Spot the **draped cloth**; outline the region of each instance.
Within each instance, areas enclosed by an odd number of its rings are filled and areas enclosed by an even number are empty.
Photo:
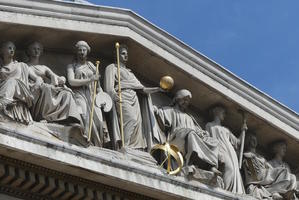
[[[0,98],[1,108],[6,116],[16,121],[27,124],[31,122],[32,118],[29,109],[32,105],[33,97],[31,92],[30,92],[28,80],[29,72],[28,67],[25,63],[14,61],[6,66],[2,66],[0,70]]]
[[[218,167],[218,141],[208,136],[205,131],[203,131],[192,116],[174,107],[163,107],[157,111],[157,115],[158,121],[162,127],[169,135],[169,143],[176,145],[185,158],[187,165],[192,163],[196,158],[199,162],[203,162],[211,167]]]
[[[280,167],[274,168],[261,156],[255,153],[251,152],[245,152],[244,155],[243,166],[245,178],[245,184],[247,188],[247,193],[248,193],[259,199],[271,199],[272,193],[286,194],[289,192],[294,192],[296,188],[296,176],[290,173],[287,168]]]
[[[281,162],[277,160],[273,159],[267,162],[274,168],[286,168],[288,171],[289,172],[291,173],[291,170],[289,165],[288,164],[288,163],[281,161]]]
[[[44,83],[37,89],[32,85],[31,89],[34,96],[34,103],[32,109],[32,115],[35,121],[45,120],[49,122],[59,122],[80,123],[80,114],[78,111],[76,103],[74,97],[73,93],[70,89],[65,86],[54,86],[56,85],[46,83],[47,81],[47,77],[41,76],[39,72],[39,68],[41,67],[45,68],[45,66],[36,65],[29,67],[32,72],[43,79],[45,83]]]
[[[141,107],[137,93],[138,90],[142,90],[144,87],[131,71],[127,68],[123,67],[120,67],[120,80],[121,84],[122,106],[123,120],[124,136],[124,140],[125,146],[130,147],[136,149],[144,149],[148,146],[148,151],[155,143],[159,143],[163,139],[156,129],[157,127],[152,109],[152,106],[150,96],[145,95],[141,97]],[[106,67],[104,81],[104,89],[113,99],[113,95],[118,95],[118,82],[117,67],[114,63]],[[121,138],[119,122],[119,114],[120,112],[119,101],[114,101],[114,103],[110,117],[114,147],[121,142]]]
[[[224,163],[224,168],[223,177],[224,185],[225,189],[234,193],[242,194],[246,193],[245,192],[239,168],[237,155],[235,149],[237,149],[238,139],[232,134],[230,130],[223,126],[214,124],[215,123],[211,122],[206,125],[206,129],[211,135],[211,136],[219,141],[219,155]]]
[[[81,122],[85,130],[83,135],[87,140],[88,136],[88,133],[92,101],[94,86],[94,82],[87,85],[76,87],[72,87],[78,111],[81,115]],[[91,141],[93,145],[102,147],[102,146],[110,141],[110,138],[108,132],[107,127],[103,118],[101,108],[94,106],[94,113],[92,121]],[[74,71],[75,79],[88,79],[92,77],[96,72],[96,68],[91,62],[87,62],[84,66],[76,63],[70,65]]]

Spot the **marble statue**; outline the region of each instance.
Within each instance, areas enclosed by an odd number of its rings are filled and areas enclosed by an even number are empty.
[[[99,80],[100,76],[96,74],[96,68],[91,62],[87,60],[87,56],[91,49],[89,45],[84,41],[78,41],[75,46],[76,52],[75,61],[67,66],[67,79],[70,86],[74,93],[75,98],[77,106],[77,109],[81,116],[81,122],[84,129],[84,136],[87,140],[88,136],[90,116],[94,86],[95,81],[100,81]],[[96,146],[100,146],[101,147],[110,141],[110,140],[106,124],[102,114],[101,108],[97,106],[94,106],[94,113],[93,117],[92,122],[91,143]],[[102,89],[99,82],[98,82],[96,92],[99,93],[103,90]]]
[[[285,141],[281,140],[277,141],[276,141],[271,145],[272,147],[272,152],[273,156],[274,156],[272,160],[269,161],[269,162],[273,168],[275,168],[279,167],[284,168],[288,170],[288,172],[291,172],[290,167],[287,163],[283,161],[284,158],[286,154],[287,148],[287,143]]]
[[[38,42],[33,42],[28,46],[27,53],[29,60],[27,63],[29,68],[30,72],[36,75],[30,79],[34,82],[42,82],[39,87],[32,86],[31,89],[34,96],[34,100],[32,108],[32,116],[35,121],[40,121],[53,122],[65,124],[74,123],[80,123],[80,115],[77,109],[76,103],[73,97],[73,92],[67,87],[65,85],[66,80],[65,77],[56,75],[50,68],[39,63],[40,57],[43,52],[43,46]]]
[[[213,115],[214,121],[210,122],[206,124],[206,129],[210,134],[211,136],[219,141],[219,146],[218,144],[219,152],[219,162],[224,164],[223,170],[221,170],[223,174],[224,187],[225,189],[234,193],[242,194],[245,193],[241,175],[239,170],[238,159],[236,152],[236,150],[240,144],[240,139],[234,136],[232,132],[221,124],[225,117],[225,108],[220,105],[218,106],[214,106],[211,111],[212,115]],[[247,129],[247,127],[242,127],[243,129]]]
[[[282,168],[287,169],[287,170],[292,178],[293,180],[295,177],[296,181],[296,194],[298,197],[299,189],[299,184],[298,177],[294,174],[292,173],[289,165],[284,160],[287,150],[287,142],[283,140],[279,140],[272,143],[272,153],[274,157],[269,161],[270,165],[274,168]],[[295,196],[294,197],[295,199]]]
[[[28,124],[33,121],[29,109],[32,105],[33,100],[33,96],[29,88],[29,84],[28,79],[30,73],[28,66],[24,63],[15,61],[14,58],[16,48],[13,42],[8,41],[1,45],[1,50],[2,62],[0,70],[0,109],[3,114],[10,119],[26,124]]]
[[[122,110],[123,116],[124,138],[124,142],[125,146],[134,149],[145,150],[148,146],[148,151],[154,143],[159,143],[162,139],[157,130],[154,130],[155,125],[151,102],[149,93],[152,93],[161,91],[160,87],[149,88],[140,83],[140,82],[129,68],[127,68],[126,64],[128,60],[128,46],[121,44],[119,50],[120,72],[120,77],[122,96]],[[117,149],[121,147],[121,137],[119,123],[119,104],[118,85],[117,64],[113,63],[105,68],[104,89],[111,97],[114,102],[114,105],[112,110],[112,114],[110,118],[112,130],[114,148]]]
[[[159,109],[155,108],[155,113],[159,124],[162,130],[166,133],[168,133],[167,136],[169,144],[176,145],[184,157],[186,166],[193,166],[197,168],[205,170],[210,171],[216,176],[221,174],[221,172],[217,170],[218,164],[218,141],[213,138],[208,136],[207,132],[201,129],[201,128],[192,115],[188,114],[187,109],[191,100],[192,96],[191,92],[185,89],[180,89],[182,90],[177,91],[173,100],[172,106],[163,107]]]
[[[262,156],[257,153],[256,150],[258,143],[256,135],[252,133],[248,133],[246,136],[245,145],[245,150],[243,162],[243,166],[242,166],[244,173],[246,192],[251,195],[258,199],[293,199],[296,186],[296,179],[294,175],[289,172],[287,168],[279,167],[274,169],[268,161]]]

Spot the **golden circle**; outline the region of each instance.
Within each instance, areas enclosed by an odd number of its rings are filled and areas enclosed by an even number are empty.
[[[163,76],[160,80],[160,87],[165,90],[169,90],[173,88],[174,84],[174,81],[172,77],[168,76]]]
[[[166,159],[161,163],[159,163],[160,167],[163,167],[164,162],[167,160],[169,161],[167,165],[167,173],[171,175],[175,175],[179,173],[181,171],[184,164],[184,160],[182,155],[178,148],[175,145],[167,143],[165,143],[161,145],[159,144],[156,145],[151,149],[150,153],[153,157],[154,152],[158,150],[160,150],[164,152],[166,156]],[[174,170],[171,166],[171,162],[172,162],[175,161],[177,165],[177,166]]]

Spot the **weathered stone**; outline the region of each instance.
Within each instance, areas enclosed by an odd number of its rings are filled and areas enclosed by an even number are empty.
[[[101,60],[100,72],[102,76],[99,82],[104,80],[103,74],[106,66],[114,61],[114,55],[113,50],[115,41],[122,42],[125,38],[130,50],[130,60],[128,64],[138,80],[144,85],[158,85],[161,77],[168,74],[174,79],[175,85],[171,94],[155,94],[153,99],[154,104],[162,106],[169,105],[171,95],[179,88],[189,88],[193,94],[192,113],[199,116],[194,117],[202,127],[207,120],[206,110],[216,102],[220,102],[229,108],[228,117],[224,124],[234,132],[239,129],[242,120],[237,111],[240,107],[249,112],[248,127],[257,130],[257,134],[262,137],[260,146],[265,146],[275,140],[282,138],[288,142],[288,153],[285,158],[291,167],[299,165],[298,150],[299,127],[298,114],[290,110],[227,71],[213,61],[190,48],[152,25],[132,12],[120,9],[91,6],[54,1],[0,0],[0,25],[2,41],[16,40],[17,52],[17,61],[27,61],[25,50],[27,45],[24,41],[39,39],[44,44],[46,52],[40,61],[50,67],[52,71],[60,76],[65,75],[65,66],[73,61],[73,44],[80,39],[86,40],[93,49],[93,53],[89,55],[90,61]],[[24,111],[28,107],[18,103],[15,107],[14,115],[2,114],[0,118],[0,155],[9,156],[12,160],[1,158],[4,162],[0,164],[0,190],[8,194],[25,199],[41,199],[50,197],[54,199],[93,199],[100,196],[106,199],[180,199],[184,198],[195,199],[252,199],[248,196],[233,194],[214,187],[208,186],[182,176],[169,176],[154,163],[148,153],[122,149],[120,153],[107,149],[90,146],[88,141],[81,140],[81,132],[75,131],[71,123],[67,126],[51,123],[33,123],[26,125],[30,120],[29,113],[25,111],[28,115],[15,115]],[[189,170],[199,179],[211,178],[210,174],[203,175],[198,171]],[[150,148],[154,143],[151,136],[146,141]],[[22,66],[21,62],[13,62],[10,67]],[[111,143],[107,142],[103,147],[112,148]],[[14,94],[13,100],[20,101]],[[264,149],[260,149],[265,154],[269,153]],[[20,95],[22,99],[29,95]],[[141,134],[148,134],[147,130]]]

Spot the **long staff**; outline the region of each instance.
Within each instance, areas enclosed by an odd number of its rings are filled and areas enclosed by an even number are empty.
[[[119,52],[119,48],[120,46],[118,42],[116,42],[115,47],[116,47],[117,59],[117,65],[118,81],[118,88],[119,102],[120,118],[120,128],[121,134],[122,146],[123,148],[125,144],[124,139],[123,121],[122,104],[121,86],[120,75],[120,69]]]
[[[246,130],[244,129],[242,129],[241,136],[241,142],[239,158],[239,166],[240,170],[242,166],[243,153],[244,149],[245,135]],[[246,126],[247,126],[247,118],[245,112],[241,110],[238,111],[242,114],[243,122],[243,127]]]
[[[97,84],[97,80],[95,80],[94,83],[94,88],[92,100],[92,106],[89,119],[89,125],[88,138],[88,142],[90,142],[91,138],[92,125],[93,121],[94,108],[96,95]],[[96,61],[96,76],[98,76],[98,70],[100,62],[101,61]]]

